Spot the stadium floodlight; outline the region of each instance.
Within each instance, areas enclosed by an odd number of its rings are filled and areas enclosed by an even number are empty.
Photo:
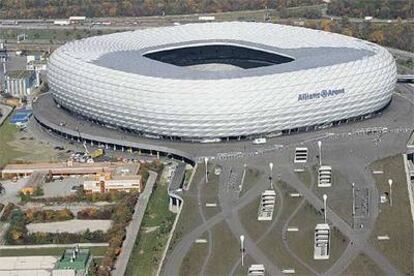
[[[322,145],[322,142],[320,140],[316,143],[318,144],[319,154],[319,165],[322,166],[322,147],[321,149]]]
[[[270,181],[270,188],[273,189],[273,181],[272,183],[273,179],[273,163],[271,162],[269,163],[270,173],[269,179]]]
[[[206,157],[204,158],[205,168],[205,178],[207,184],[208,182],[208,157]]]
[[[240,235],[240,242],[241,250],[240,248],[241,252],[241,265],[243,268],[244,264],[244,250],[245,252],[244,243],[245,238],[244,235]]]
[[[355,215],[355,183],[352,183],[352,216],[354,219]]]
[[[393,181],[392,179],[388,179],[389,191],[389,197],[390,205],[392,208],[392,187]]]
[[[324,222],[327,223],[327,195],[325,194],[323,195],[324,207]]]

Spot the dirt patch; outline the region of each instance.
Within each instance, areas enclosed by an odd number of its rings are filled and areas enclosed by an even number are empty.
[[[101,230],[105,232],[110,228],[112,224],[112,220],[84,220],[72,219],[74,220],[61,221],[57,222],[39,223],[31,223],[27,225],[27,228],[30,233],[38,232],[55,233],[60,233],[64,232],[73,233],[79,233],[87,230],[88,228],[91,232]]]
[[[155,226],[151,227],[146,227],[143,229],[145,234],[153,232],[159,228],[159,226]]]

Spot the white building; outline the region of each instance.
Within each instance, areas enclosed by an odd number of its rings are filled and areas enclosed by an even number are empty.
[[[276,200],[276,192],[273,190],[265,190],[262,194],[259,208],[258,213],[258,221],[271,221],[273,217],[274,208]]]
[[[320,166],[319,170],[318,171],[318,187],[331,187],[332,185],[332,167],[330,166]]]
[[[7,71],[5,79],[5,92],[16,98],[21,98],[29,96],[37,85],[37,80],[35,71],[23,70],[17,70],[15,71]]]
[[[317,260],[324,260],[329,259],[330,249],[330,228],[328,224],[326,223],[316,224],[314,235],[314,259]]]
[[[248,276],[264,276],[265,274],[265,268],[263,264],[253,264],[249,267],[248,272]]]

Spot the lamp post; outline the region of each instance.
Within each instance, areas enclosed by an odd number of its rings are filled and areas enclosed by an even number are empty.
[[[269,163],[270,173],[269,179],[270,181],[270,186],[272,190],[273,188],[272,178],[273,176],[273,163],[271,162]]]
[[[319,154],[319,165],[322,166],[322,148],[321,150],[322,143],[323,142],[319,141],[316,143],[318,144]]]
[[[352,183],[352,198],[353,196],[352,203],[352,216],[354,219],[355,215],[355,183]]]
[[[244,235],[240,235],[240,239],[241,253],[241,265],[243,268],[244,264],[244,239],[245,239]]]
[[[205,166],[205,175],[206,183],[208,183],[208,157],[206,157],[204,158]]]
[[[325,194],[323,195],[324,207],[324,222],[327,223],[327,195]]]
[[[389,189],[389,195],[390,205],[392,208],[392,187],[393,181],[392,179],[388,179]]]
[[[241,182],[239,188],[240,192],[242,189],[245,177],[247,165],[246,162],[243,167],[243,172]]]

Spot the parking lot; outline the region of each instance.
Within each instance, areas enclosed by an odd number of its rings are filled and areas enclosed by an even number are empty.
[[[75,186],[78,186],[83,184],[83,177],[66,177],[61,180],[57,179],[43,185],[44,197],[48,197],[65,196],[72,194],[77,191]]]

